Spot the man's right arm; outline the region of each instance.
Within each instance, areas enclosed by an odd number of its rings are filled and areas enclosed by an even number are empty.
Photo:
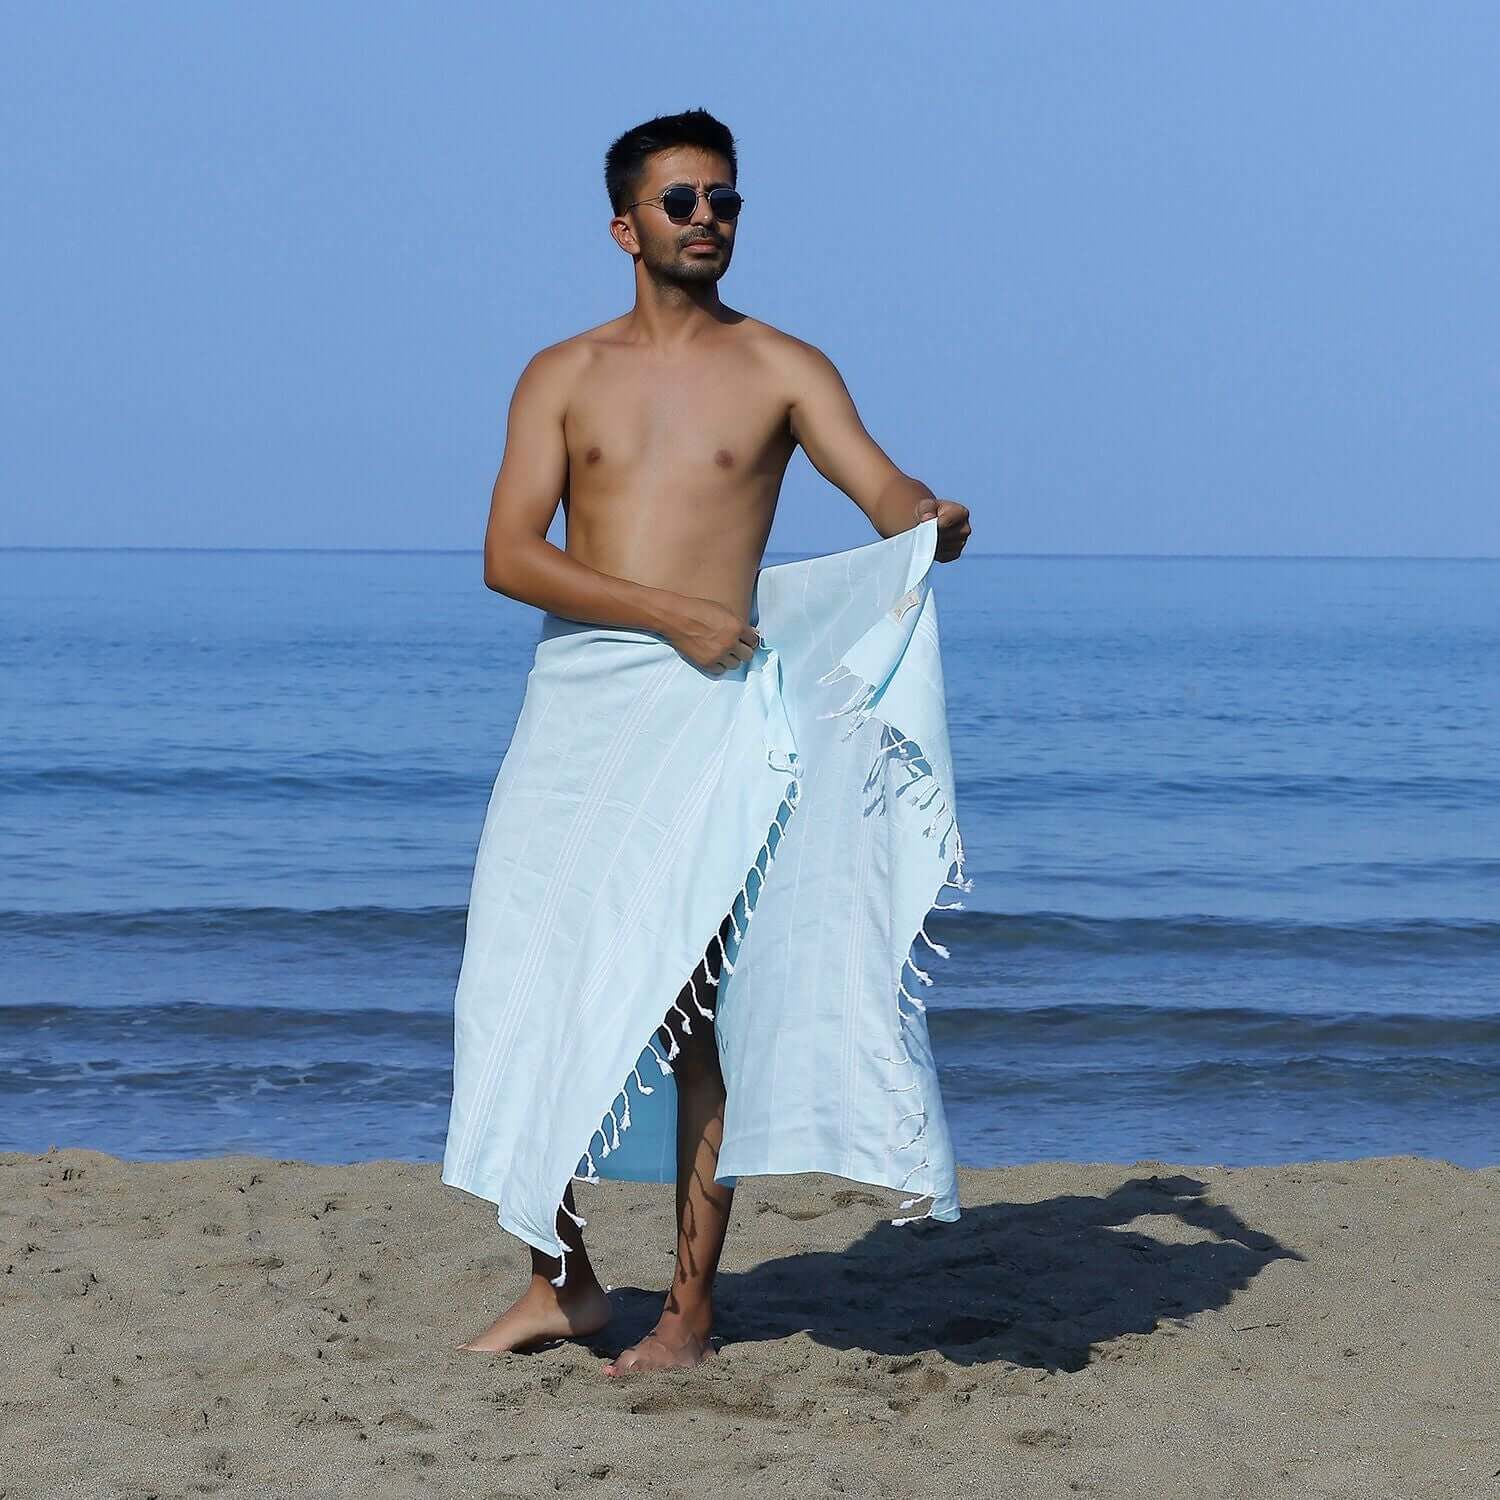
[[[543,610],[591,623],[663,631],[671,625],[682,596],[597,571],[545,539],[567,483],[569,467],[562,419],[580,351],[554,346],[535,354],[518,380],[510,405],[504,454],[493,492],[482,554],[485,586]]]

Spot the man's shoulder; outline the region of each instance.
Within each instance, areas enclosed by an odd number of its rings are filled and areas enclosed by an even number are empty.
[[[574,370],[586,363],[601,346],[608,341],[621,320],[616,319],[582,330],[538,349],[529,362],[528,368],[533,367],[543,371]]]
[[[518,380],[518,386],[548,396],[565,403],[580,379],[587,371],[602,343],[608,339],[611,322],[584,330],[539,348],[527,361]]]
[[[741,327],[743,336],[771,355],[784,358],[802,358],[822,353],[813,344],[765,321],[745,314]]]
[[[765,363],[766,367],[787,382],[789,389],[795,389],[808,378],[833,367],[825,352],[812,343],[764,321],[746,316],[742,331],[747,343]]]

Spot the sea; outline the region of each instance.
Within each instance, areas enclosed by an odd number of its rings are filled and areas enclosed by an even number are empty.
[[[960,827],[974,890],[927,925],[952,956],[931,959],[928,1022],[959,1162],[972,1167],[1048,1160],[1246,1165],[1408,1153],[1474,1166],[1500,1164],[1500,560],[969,555],[934,568]],[[540,614],[483,587],[478,552],[75,550],[0,550],[0,1151],[85,1145],[139,1161],[244,1152],[322,1162],[441,1159],[451,1086],[452,1014],[470,878],[487,799],[518,712]]]

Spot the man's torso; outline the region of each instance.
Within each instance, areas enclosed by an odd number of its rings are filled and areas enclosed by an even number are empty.
[[[569,475],[563,495],[567,552],[600,572],[712,600],[745,615],[773,519],[782,479],[796,443],[790,426],[785,346],[795,341],[747,316],[715,327],[691,341],[686,351],[664,355],[623,337],[623,317],[565,341],[577,365],[564,422]]]

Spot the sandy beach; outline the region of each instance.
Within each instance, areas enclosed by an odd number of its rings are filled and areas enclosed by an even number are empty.
[[[1405,1156],[1241,1169],[1142,1161],[1132,1165],[1056,1163],[961,1171],[962,1220],[889,1226],[896,1196],[816,1174],[742,1180],[718,1284],[720,1354],[701,1369],[609,1380],[600,1365],[652,1322],[670,1269],[671,1189],[656,1184],[577,1185],[596,1267],[618,1310],[598,1340],[497,1357],[454,1351],[521,1290],[526,1258],[483,1202],[440,1185],[437,1165],[384,1160],[338,1167],[247,1156],[139,1163],[80,1148],[0,1156],[3,1499],[206,1495],[526,1497],[576,1491],[630,1495],[1265,1497],[1500,1496],[1500,1172]]]

